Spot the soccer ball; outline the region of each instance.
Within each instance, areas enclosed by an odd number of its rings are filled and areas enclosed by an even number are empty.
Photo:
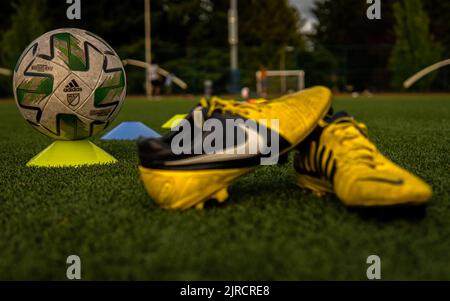
[[[75,140],[87,138],[105,129],[118,113],[123,103],[126,92],[126,82],[125,73],[121,60],[114,50],[103,40],[94,34],[84,30],[71,28],[64,28],[45,33],[30,44],[21,55],[14,70],[13,87],[16,103],[23,117],[36,129],[46,135],[59,140]]]

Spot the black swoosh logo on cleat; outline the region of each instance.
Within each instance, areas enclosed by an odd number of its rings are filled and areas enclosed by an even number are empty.
[[[383,178],[373,177],[367,177],[369,178],[365,178],[358,180],[361,181],[368,181],[379,182],[394,185],[402,185],[404,184],[404,180],[403,179],[399,179],[395,180]]]

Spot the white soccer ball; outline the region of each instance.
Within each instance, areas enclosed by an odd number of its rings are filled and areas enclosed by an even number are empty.
[[[71,28],[64,28],[45,33],[30,44],[21,55],[14,70],[13,87],[16,103],[23,117],[36,129],[48,136],[62,140],[75,140],[87,138],[104,130],[117,115],[123,103],[126,93],[126,76],[121,60],[114,50],[103,40],[94,34],[84,30]]]

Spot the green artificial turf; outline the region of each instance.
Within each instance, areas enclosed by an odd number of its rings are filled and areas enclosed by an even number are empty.
[[[66,257],[72,253],[81,257],[83,279],[216,280],[220,279],[257,280],[366,279],[366,258],[372,254],[381,256],[382,279],[450,279],[450,96],[393,96],[354,99],[342,97],[335,100],[336,110],[346,109],[368,125],[371,136],[381,151],[431,184],[435,194],[427,209],[409,208],[374,210],[358,210],[345,208],[334,195],[318,198],[309,192],[298,189],[293,183],[293,169],[290,163],[279,166],[260,167],[253,173],[239,179],[230,187],[230,199],[223,205],[205,209],[179,212],[161,210],[151,201],[139,180],[135,142],[110,142],[93,139],[95,143],[115,156],[120,161],[116,165],[80,168],[42,169],[25,167],[26,162],[52,141],[31,128],[22,118],[12,101],[0,101],[0,279],[66,279]],[[139,120],[160,131],[159,126],[173,114],[186,112],[196,100],[168,100],[156,102],[129,99],[114,124],[127,120]]]

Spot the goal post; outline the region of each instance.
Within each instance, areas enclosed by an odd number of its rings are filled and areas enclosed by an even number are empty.
[[[305,89],[305,72],[302,70],[267,70],[266,73],[267,77],[266,82],[266,93],[271,94],[279,93],[284,94],[290,90],[299,91]],[[261,71],[256,71],[256,88],[258,95],[262,95],[264,91],[263,82],[261,75]]]
[[[446,59],[446,60],[436,63],[423,69],[412,76],[403,83],[404,88],[408,89],[409,88],[415,83],[428,74],[446,66],[450,65],[450,59]]]
[[[13,75],[12,74],[12,71],[8,69],[4,68],[0,68],[0,75],[9,76]]]
[[[166,70],[158,66],[156,72],[160,75],[164,77],[171,75],[173,79],[173,83],[180,87],[181,89],[185,90],[189,87],[188,86],[185,82],[173,74]],[[151,65],[145,62],[139,60],[131,59],[123,59],[122,62],[124,66],[131,65],[142,68],[147,69],[147,72],[150,72]]]

